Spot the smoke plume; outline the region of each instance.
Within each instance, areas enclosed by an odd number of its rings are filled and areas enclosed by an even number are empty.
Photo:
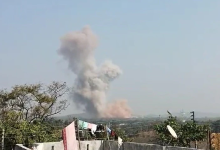
[[[107,103],[106,91],[108,91],[110,82],[111,82],[122,74],[122,72],[120,68],[109,60],[105,61],[101,66],[97,66],[96,61],[94,56],[94,52],[98,45],[98,41],[97,37],[91,30],[89,26],[86,26],[80,31],[68,33],[61,38],[61,45],[58,53],[68,62],[68,66],[71,70],[76,76],[73,92],[73,99],[76,106],[82,109],[89,114],[97,117],[120,118],[126,118],[131,117],[131,111],[126,102],[126,100],[119,100],[112,103]]]

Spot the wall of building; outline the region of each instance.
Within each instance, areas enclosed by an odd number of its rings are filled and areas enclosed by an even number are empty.
[[[128,142],[125,143],[124,142],[120,148],[120,150],[163,150],[163,146],[152,144],[138,143],[134,143],[130,142],[126,143]]]
[[[36,148],[33,150],[37,149],[35,150],[64,150],[63,144],[62,140],[61,142],[53,142],[41,143],[37,143],[33,144],[33,148]]]
[[[190,148],[180,147],[164,146],[153,144],[142,143],[138,143],[126,142],[125,144],[124,142],[120,148],[120,150],[195,150],[195,148]]]
[[[99,140],[95,141],[82,141],[78,144],[80,144],[80,149],[83,150],[88,150],[86,149],[93,150],[99,150],[103,143],[103,141]]]
[[[99,140],[95,141],[81,141],[80,144],[81,150],[87,150],[87,146],[88,148],[88,150],[118,150],[118,143],[114,141],[106,141]]]
[[[80,144],[81,150],[195,150],[194,148],[183,148],[179,147],[163,146],[153,144],[139,143],[135,143],[129,142],[123,143],[120,149],[118,147],[118,142],[114,141],[105,141],[97,140],[95,141],[81,141]],[[35,144],[36,150],[64,150],[63,144],[62,141],[60,142],[41,143],[37,143]],[[22,145],[17,145],[15,150],[28,150],[26,149],[22,149],[21,146]],[[87,148],[88,146],[88,149]]]
[[[80,144],[81,150],[118,150],[118,143],[114,141],[105,141],[99,140],[95,140],[93,141],[80,141]],[[41,143],[37,143],[33,144],[33,148],[37,150],[64,150],[63,144],[62,140],[61,142],[55,142]],[[15,150],[26,150],[24,146],[20,144],[17,144]]]
[[[15,147],[15,150],[32,150],[26,147],[21,144],[17,144]]]

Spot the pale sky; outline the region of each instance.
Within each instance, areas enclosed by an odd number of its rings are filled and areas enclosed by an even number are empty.
[[[91,29],[99,36],[100,44],[96,52],[96,59],[99,64],[106,59],[110,59],[116,64],[120,66],[123,71],[123,75],[112,83],[108,96],[109,101],[119,98],[126,98],[135,115],[140,114],[144,115],[153,114],[165,114],[167,109],[172,112],[189,111],[193,110],[203,112],[209,112],[218,113],[220,104],[220,16],[220,0],[184,0],[180,1],[172,0],[167,1],[163,0],[105,0],[68,0],[64,1],[58,0],[39,0],[35,1],[25,0],[0,0],[0,88],[9,88],[15,84],[36,83],[38,82],[49,83],[53,81],[65,81],[72,87],[74,80],[74,75],[68,70],[67,63],[56,53],[60,45],[60,37],[69,32],[79,30],[86,25],[90,25]],[[62,114],[70,114],[78,112],[72,105]]]

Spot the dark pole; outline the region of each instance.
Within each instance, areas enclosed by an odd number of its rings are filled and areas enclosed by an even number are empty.
[[[189,113],[193,114],[191,115],[192,119],[190,119],[194,122],[192,123],[195,123],[195,112],[193,111]],[[195,142],[195,147],[197,150],[197,139]]]
[[[195,123],[195,112],[193,111],[189,113],[193,114],[191,115],[192,119],[190,119],[194,122],[192,123]]]

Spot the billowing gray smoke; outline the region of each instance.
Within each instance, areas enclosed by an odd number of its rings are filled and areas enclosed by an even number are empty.
[[[69,33],[65,35],[65,36],[61,38],[61,46],[58,51],[60,55],[62,55],[64,59],[68,62],[69,68],[76,76],[73,92],[73,99],[76,105],[81,108],[86,112],[91,115],[98,117],[119,117],[126,118],[131,117],[131,110],[127,105],[126,100],[118,100],[111,104],[107,103],[106,98],[106,93],[109,88],[109,83],[115,79],[122,74],[121,69],[110,61],[105,61],[99,68],[97,65],[94,56],[94,51],[98,45],[98,40],[95,34],[91,30],[89,26],[85,26],[81,31]]]

